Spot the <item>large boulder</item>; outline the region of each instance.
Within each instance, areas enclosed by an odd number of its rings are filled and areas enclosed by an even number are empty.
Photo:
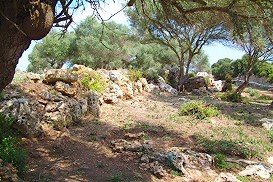
[[[69,70],[61,69],[49,69],[45,74],[45,79],[42,81],[45,83],[54,84],[58,81],[60,81],[71,84],[72,83],[76,82],[78,79],[78,75],[73,73]]]
[[[208,89],[208,87],[206,83],[205,78],[201,76],[197,76],[197,77],[190,78],[184,83],[184,87],[187,91],[191,92],[194,89],[198,89],[202,87],[206,87],[204,88]]]

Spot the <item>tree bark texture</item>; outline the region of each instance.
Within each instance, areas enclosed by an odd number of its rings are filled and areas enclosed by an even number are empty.
[[[44,37],[49,31],[52,26],[53,22],[54,9],[56,4],[57,0],[52,0],[51,5],[43,3],[37,4],[41,7],[47,7],[51,6],[53,8],[43,8],[43,12],[38,7],[35,11],[40,13],[36,18],[35,22],[30,22],[33,18],[28,8],[33,8],[32,4],[33,2],[29,0],[23,0],[19,1],[15,0],[0,0],[0,92],[12,81],[15,71],[16,66],[20,57],[21,57],[23,53],[29,46],[31,42],[31,31],[36,35],[38,30],[41,36],[40,39]],[[28,34],[23,30],[28,29]],[[42,30],[44,26],[48,29]],[[31,25],[30,27],[26,27],[26,25]]]

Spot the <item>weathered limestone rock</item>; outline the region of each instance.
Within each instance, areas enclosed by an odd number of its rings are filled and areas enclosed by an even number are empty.
[[[82,109],[82,105],[75,99],[71,98],[58,102],[53,102],[47,105],[45,109],[46,112],[45,113],[43,117],[43,121],[45,121],[48,123],[52,123],[54,126],[58,127],[62,127],[71,125],[73,123],[78,122],[83,118],[84,114],[83,110]]]
[[[129,142],[125,140],[121,139],[119,140],[111,141],[112,149],[116,152],[128,151],[135,152],[141,152],[143,150],[143,146],[138,142],[137,141]]]
[[[157,178],[161,178],[165,176],[166,174],[166,170],[164,170],[163,166],[157,161],[156,161],[150,164],[150,170]]]
[[[60,92],[64,95],[69,96],[71,97],[76,95],[76,89],[71,87],[70,85],[60,81],[57,81],[55,85],[55,89]]]
[[[132,83],[122,82],[123,83],[119,83],[119,85],[123,92],[123,97],[126,99],[132,99],[133,97],[134,96]]]
[[[85,101],[87,104],[87,112],[88,114],[92,114],[95,117],[100,117],[101,113],[100,106],[99,102],[100,103],[98,94],[94,91],[91,90],[87,93],[86,93],[82,99],[87,101]]]
[[[147,89],[144,91],[150,92],[159,93],[160,91],[160,90],[159,86],[155,85],[151,83],[149,85],[148,83]]]
[[[136,91],[134,92],[138,93],[142,93],[143,91],[143,86],[141,81],[139,80],[134,83],[135,89]]]
[[[213,157],[205,153],[200,153],[187,149],[180,148],[176,147],[171,148],[169,152],[155,152],[151,146],[147,144],[142,144],[136,141],[129,141],[122,139],[116,140],[111,142],[112,147],[113,151],[118,152],[128,152],[128,151],[140,153],[141,152],[140,160],[141,164],[140,163],[140,168],[144,170],[150,170],[153,174],[159,178],[165,177],[166,173],[166,169],[172,166],[174,170],[179,171],[187,177],[187,179],[195,180],[198,179],[202,179],[202,176],[209,176],[214,179],[218,175],[215,171],[211,169],[212,165]]]
[[[119,83],[120,82],[129,82],[129,79],[123,75],[120,71],[121,70],[111,70],[109,73],[109,77],[111,81]]]
[[[114,104],[118,103],[119,100],[118,99],[116,94],[114,93],[107,93],[103,94],[103,101],[108,104]]]
[[[147,78],[140,78],[139,80],[142,84],[144,90],[148,87],[148,83],[146,79]]]
[[[159,76],[158,80],[159,82],[159,86],[160,90],[167,92],[173,95],[177,95],[178,93],[178,91],[168,84],[166,83],[165,82],[163,78]]]
[[[83,65],[74,64],[73,67],[73,71],[76,71],[85,70],[86,67]]]
[[[110,91],[109,92],[114,94],[116,97],[117,98],[122,98],[124,94],[122,90],[119,86],[120,85],[118,85],[114,83],[113,82],[110,86]]]
[[[254,176],[256,175],[260,177],[265,179],[269,179],[271,175],[273,172],[273,166],[269,165],[267,166],[260,164],[256,164],[258,165],[250,165],[246,167],[246,169],[240,172],[239,171],[239,175],[244,176]]]
[[[67,83],[73,83],[77,81],[78,80],[78,76],[77,74],[73,74],[71,71],[62,69],[49,69],[45,74],[45,79],[42,81],[45,83],[53,84],[57,82],[57,81],[61,81]]]
[[[28,73],[27,75],[28,79],[32,80],[35,84],[36,83],[41,79],[41,76],[38,74],[32,73]]]
[[[201,87],[206,87],[208,89],[206,82],[204,77],[200,76],[196,76],[198,77],[189,78],[185,83],[184,86],[187,91],[190,92],[194,89],[199,89]]]
[[[41,134],[42,134],[42,132],[40,122],[40,115],[38,110],[37,112],[37,107],[39,103],[35,101],[32,101],[26,98],[20,98],[18,99],[14,98],[10,100],[4,100],[4,101],[0,103],[0,112],[2,112],[7,115],[9,115],[15,117],[15,124],[18,129],[23,133],[27,135],[33,136],[37,136]]]
[[[273,119],[265,118],[263,118],[258,121],[261,122],[263,127],[267,130],[270,130],[272,128],[273,124]]]

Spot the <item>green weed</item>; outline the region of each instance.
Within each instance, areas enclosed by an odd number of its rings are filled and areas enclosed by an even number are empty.
[[[227,157],[225,156],[227,155],[221,154],[216,154],[214,157],[214,163],[215,167],[222,169],[228,169],[230,166],[228,162],[226,162]]]
[[[132,70],[134,69],[130,70],[129,70],[128,74],[130,81],[134,82],[138,80],[143,77],[143,72],[138,70]]]
[[[259,93],[257,92],[258,91],[250,87],[249,87],[244,91],[248,93],[250,93],[248,94],[252,97],[258,97],[259,95]]]
[[[90,90],[93,90],[99,92],[97,93],[102,93],[106,90],[107,86],[106,82],[104,80],[100,74],[94,71],[88,76],[83,77],[82,82],[81,80],[82,85]]]
[[[13,129],[12,126],[15,120],[13,117],[11,117],[7,116],[2,113],[0,113],[0,157],[4,162],[9,163],[10,163],[18,170],[19,174],[22,174],[26,172],[26,154],[25,150],[22,149],[20,145],[20,141],[21,140],[14,136],[18,133],[18,132]]]
[[[183,176],[183,173],[178,171],[171,171],[171,175],[174,176]]]
[[[243,98],[241,94],[234,93],[228,92],[222,96],[221,99],[225,101],[232,102],[239,102],[239,103],[243,101]]]
[[[126,123],[122,126],[122,130],[127,131],[133,127],[133,123]]]
[[[110,180],[112,182],[121,182],[122,180],[121,175],[120,174],[116,174],[112,176],[111,175]]]
[[[203,119],[211,117],[218,116],[220,113],[220,111],[214,107],[206,104],[204,101],[187,101],[183,106],[179,108],[179,114],[182,116],[190,115],[194,116],[198,119]]]

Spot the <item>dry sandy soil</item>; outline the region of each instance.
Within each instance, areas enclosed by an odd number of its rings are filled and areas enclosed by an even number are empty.
[[[25,181],[92,181],[96,182],[111,181],[182,181],[180,176],[169,175],[162,179],[158,179],[149,172],[145,171],[139,169],[139,156],[127,153],[116,153],[111,150],[111,141],[124,138],[126,133],[143,134],[139,141],[148,143],[154,147],[157,151],[165,151],[171,147],[187,147],[196,151],[205,152],[210,152],[200,141],[200,134],[204,139],[208,138],[212,141],[221,141],[226,137],[232,138],[235,132],[242,130],[247,136],[257,138],[256,136],[262,140],[270,140],[264,135],[259,135],[263,130],[259,124],[255,122],[258,118],[273,116],[273,111],[265,104],[248,105],[244,104],[233,104],[206,97],[207,102],[214,104],[221,110],[222,115],[218,117],[206,120],[197,120],[192,117],[181,117],[177,115],[178,109],[185,101],[188,96],[180,96],[174,97],[167,95],[155,95],[147,94],[136,96],[134,99],[121,101],[115,105],[103,104],[101,118],[96,120],[88,120],[84,123],[80,124],[58,131],[45,126],[44,128],[46,132],[45,136],[35,139],[23,139],[28,152],[28,171],[24,178]],[[234,152],[225,152],[228,156],[241,157],[241,154]],[[258,156],[252,156],[252,160],[266,160]],[[271,156],[271,151],[264,152],[264,156]],[[230,131],[231,134],[226,134],[222,131]],[[266,93],[273,97],[272,91]],[[201,99],[197,97],[189,97],[192,99]]]

